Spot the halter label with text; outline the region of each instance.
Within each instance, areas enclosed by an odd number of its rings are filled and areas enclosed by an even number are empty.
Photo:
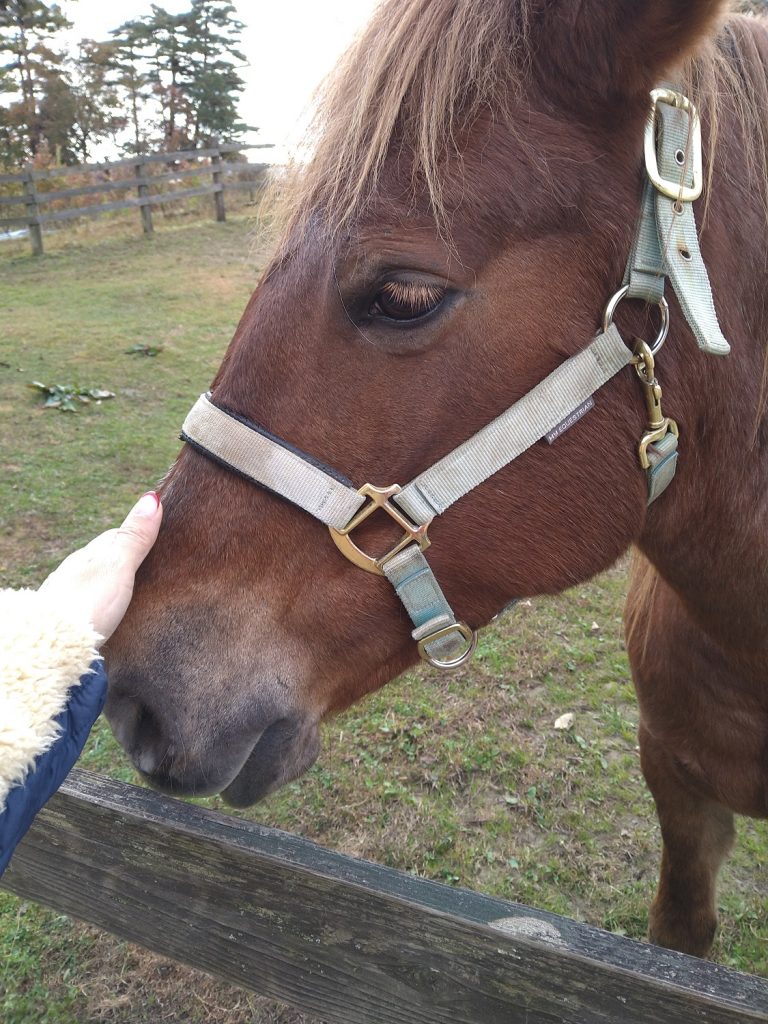
[[[574,425],[588,412],[594,408],[594,400],[591,396],[560,423],[544,436],[550,446],[563,434]]]

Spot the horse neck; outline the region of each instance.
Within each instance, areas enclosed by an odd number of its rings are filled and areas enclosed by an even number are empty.
[[[768,647],[768,421],[764,411],[766,349],[768,345],[768,305],[758,284],[765,281],[766,252],[745,251],[744,262],[727,267],[728,241],[713,222],[710,252],[724,254],[709,261],[715,294],[728,297],[720,305],[721,319],[733,350],[727,358],[708,356],[698,351],[690,335],[683,331],[671,336],[656,366],[664,391],[664,411],[678,420],[681,429],[679,471],[670,488],[649,511],[639,546],[708,634],[726,645],[761,651]]]

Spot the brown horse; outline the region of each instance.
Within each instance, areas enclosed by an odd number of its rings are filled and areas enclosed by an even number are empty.
[[[344,472],[356,484],[406,482],[480,429],[588,343],[621,279],[637,218],[649,90],[663,78],[684,82],[703,111],[708,154],[706,202],[698,205],[702,249],[731,356],[720,360],[699,352],[678,305],[671,299],[672,330],[659,361],[667,405],[681,427],[677,480],[650,509],[635,449],[647,415],[635,374],[626,368],[595,395],[595,408],[550,446],[539,442],[434,522],[429,559],[453,608],[475,628],[488,622],[511,598],[558,592],[607,568],[632,544],[641,552],[627,607],[627,639],[640,704],[643,771],[657,803],[664,841],[661,882],[650,919],[654,941],[702,955],[714,938],[716,874],[732,843],[732,814],[768,815],[768,428],[764,369],[768,328],[765,180],[768,149],[768,34],[759,19],[730,15],[717,0],[386,0],[330,85],[313,160],[304,171],[277,256],[254,293],[213,385],[214,400]],[[142,570],[130,613],[107,649],[111,682],[108,714],[116,734],[148,781],[177,794],[222,792],[232,805],[246,805],[305,771],[317,756],[320,721],[401,673],[418,657],[403,610],[386,581],[360,571],[340,555],[322,524],[186,447],[163,484],[165,516],[161,538]],[[624,336],[651,336],[656,313],[637,301],[621,304]],[[392,524],[371,523],[367,544],[389,540]]]

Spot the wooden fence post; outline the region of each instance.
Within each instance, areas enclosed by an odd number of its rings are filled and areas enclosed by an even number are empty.
[[[31,163],[26,166],[24,180],[24,191],[30,238],[33,256],[39,256],[43,254],[43,243],[42,232],[39,217],[39,210],[33,172],[33,167]]]
[[[214,199],[216,222],[226,222],[226,214],[224,198],[224,189],[222,169],[222,160],[221,153],[217,148],[214,154],[211,158],[212,175],[214,188],[217,190],[213,192]]]
[[[149,185],[140,182],[137,187],[137,192],[140,203],[140,209],[144,234],[148,236],[153,234],[153,227],[151,206],[148,201],[142,203],[149,195]],[[146,163],[137,163],[135,166],[135,174],[138,179],[144,179],[148,172]]]

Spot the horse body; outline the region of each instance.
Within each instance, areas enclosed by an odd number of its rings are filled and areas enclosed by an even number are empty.
[[[628,0],[614,4],[499,0],[389,0],[361,45],[374,72],[349,67],[335,95],[344,110],[329,132],[279,254],[255,292],[214,383],[215,400],[337,467],[356,483],[404,483],[490,421],[588,342],[622,276],[636,217],[647,92],[663,74],[673,73],[715,30],[723,5],[713,0]],[[709,129],[718,133],[701,242],[724,330],[734,350],[725,361],[701,354],[674,301],[672,333],[659,359],[666,406],[681,425],[681,464],[671,489],[649,509],[635,453],[644,425],[643,397],[632,372],[623,372],[595,396],[595,408],[550,447],[539,443],[435,522],[429,559],[450,601],[473,626],[486,623],[510,598],[560,591],[606,568],[633,543],[639,547],[627,608],[628,649],[640,703],[642,767],[657,804],[665,843],[660,887],[650,920],[655,940],[692,953],[706,953],[715,928],[714,877],[732,842],[732,813],[768,815],[768,508],[768,428],[763,408],[767,329],[765,210],[755,148],[768,138],[738,119],[746,106],[727,94]],[[111,683],[108,713],[116,733],[150,781],[173,792],[223,792],[232,804],[247,804],[306,769],[317,755],[319,720],[390,680],[415,660],[415,648],[389,585],[354,568],[339,555],[323,526],[186,448],[164,484],[165,523],[158,544],[141,572],[134,605],[107,649]],[[758,21],[733,21],[720,54],[734,58],[757,103],[768,100],[768,36]],[[422,110],[450,59],[469,65],[453,77],[441,119]],[[653,316],[639,303],[625,303],[620,314],[625,336],[649,337]],[[387,524],[370,523],[365,543],[386,547]],[[442,125],[438,183],[429,126]],[[458,51],[466,27],[475,28],[469,58]],[[517,53],[518,69],[505,80],[499,68]],[[348,189],[349,169],[363,160],[367,169]],[[418,22],[423,38],[419,61],[412,31]]]

